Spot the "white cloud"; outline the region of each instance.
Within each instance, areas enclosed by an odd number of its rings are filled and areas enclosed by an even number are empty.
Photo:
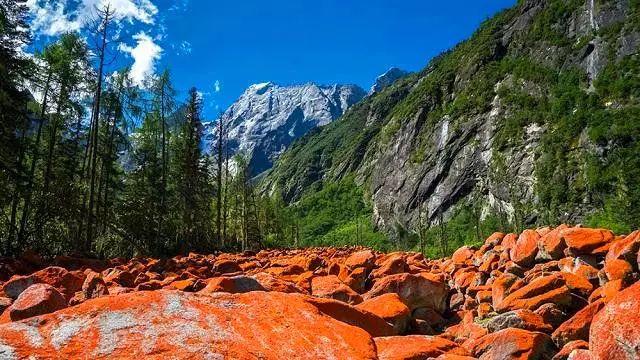
[[[32,16],[31,28],[34,32],[43,34],[49,36],[54,36],[67,31],[75,31],[80,29],[80,23],[76,20],[70,20],[69,13],[67,10],[67,1],[61,1],[55,4],[48,2],[40,2],[37,0],[28,0],[26,3]]]
[[[150,36],[143,32],[140,32],[132,37],[137,41],[136,47],[132,47],[125,44],[119,44],[119,50],[129,54],[134,60],[130,74],[132,79],[136,84],[141,85],[146,77],[154,74],[156,62],[161,58],[163,49],[157,44],[153,40]]]
[[[43,34],[49,36],[55,36],[67,31],[74,31],[79,30],[86,25],[86,21],[92,17],[95,13],[96,9],[102,8],[108,5],[115,10],[114,17],[117,23],[125,20],[131,23],[138,21],[145,24],[150,25],[155,23],[155,18],[158,13],[158,8],[149,0],[61,0],[52,2],[45,0],[27,0],[27,5],[32,16],[31,28],[37,34]]]
[[[221,82],[218,80],[216,80],[214,84],[214,90],[217,94],[218,93],[221,91],[222,87]]]
[[[150,0],[82,0],[82,3],[79,9],[80,14],[88,15],[95,11],[96,8],[103,8],[108,5],[113,9],[115,9],[115,19],[120,20],[126,19],[131,23],[135,20],[139,21],[145,24],[154,24],[158,9]]]

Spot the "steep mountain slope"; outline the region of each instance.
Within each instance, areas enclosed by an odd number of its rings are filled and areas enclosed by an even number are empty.
[[[321,86],[311,83],[302,85],[282,86],[271,83],[251,85],[232,106],[224,112],[221,118],[228,130],[230,152],[233,154],[241,152],[249,157],[249,164],[253,174],[258,174],[271,167],[272,163],[292,142],[312,129],[329,123],[343,114],[347,108],[365,97],[365,91],[354,85],[343,85]],[[216,122],[206,123],[205,140],[209,145],[217,139]]]
[[[471,38],[435,59],[422,71],[402,79],[351,108],[342,118],[323,128],[312,132],[292,145],[264,180],[263,185],[269,193],[281,192],[286,201],[294,201],[331,183],[353,175],[371,204],[375,223],[385,229],[414,228],[419,224],[432,224],[455,218],[462,208],[471,209],[478,221],[509,221],[517,227],[530,223],[587,222],[613,226],[625,231],[638,224],[640,200],[640,146],[637,139],[640,134],[640,3],[636,0],[523,0],[484,23]]]

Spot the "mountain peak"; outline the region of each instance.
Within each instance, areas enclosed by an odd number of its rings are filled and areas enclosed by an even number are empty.
[[[378,92],[390,85],[397,80],[409,74],[408,72],[396,67],[392,67],[384,73],[378,76],[375,82],[370,90],[370,94]]]
[[[351,106],[363,98],[366,94],[364,90],[355,85],[332,84],[327,86],[308,83],[284,86],[276,85],[273,81],[251,85],[222,115],[220,120],[224,122],[229,135],[229,148],[231,153],[244,153],[248,158],[251,174],[256,175],[270,168],[275,160],[293,141],[302,136],[315,127],[326,125],[339,117]],[[206,130],[205,141],[210,144],[217,140],[215,121],[205,125]]]

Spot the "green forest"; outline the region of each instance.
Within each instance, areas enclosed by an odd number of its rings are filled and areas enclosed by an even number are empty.
[[[31,43],[25,1],[0,0],[0,255],[16,256],[30,250],[44,255],[73,254],[98,257],[165,256],[192,252],[241,251],[272,247],[363,245],[382,250],[411,249],[433,256],[444,256],[462,244],[476,244],[495,231],[521,231],[525,226],[558,224],[563,213],[584,205],[586,197],[591,211],[585,219],[586,225],[608,227],[622,234],[640,226],[639,145],[638,110],[640,63],[637,55],[611,60],[591,85],[585,72],[575,67],[557,68],[543,65],[522,52],[497,55],[500,29],[518,14],[520,4],[484,22],[471,38],[433,60],[423,71],[411,75],[352,107],[342,118],[295,141],[268,175],[278,191],[266,191],[260,178],[253,178],[244,154],[230,154],[223,121],[216,122],[218,137],[211,148],[203,148],[203,104],[197,88],[190,89],[186,97],[177,95],[169,68],[149,77],[142,88],[132,81],[129,68],[109,69],[109,63],[116,46],[113,8],[100,8],[91,22],[89,40],[71,31],[26,57],[19,49]],[[451,209],[447,221],[419,218],[413,226],[382,230],[374,224],[369,183],[357,178],[358,162],[387,145],[408,119],[425,108],[432,109],[422,120],[410,160],[421,165],[430,151],[428,141],[435,123],[445,115],[464,121],[488,109],[495,95],[499,95],[511,112],[499,122],[493,165],[498,166],[504,149],[521,142],[524,127],[536,123],[551,129],[544,135],[536,161],[536,204],[519,204],[512,219],[500,212],[481,216],[482,202],[475,197]],[[533,22],[531,30],[513,41],[523,48],[542,39],[571,54],[583,52],[590,38],[572,44],[558,28],[580,3],[552,1]],[[638,28],[638,1],[632,1],[630,10],[636,21],[603,27],[593,38],[613,39],[623,27]],[[535,97],[515,86],[494,89],[495,84],[510,76],[539,86],[546,96]],[[583,153],[575,146],[582,135],[607,151],[601,156]],[[461,75],[470,77],[462,90],[449,97]],[[524,218],[534,205],[540,216],[531,223]],[[371,113],[383,120],[365,127]],[[331,177],[332,166],[348,170]]]

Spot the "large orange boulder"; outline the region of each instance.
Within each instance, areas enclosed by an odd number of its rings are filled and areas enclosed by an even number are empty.
[[[362,302],[362,297],[356,292],[344,283],[335,275],[328,275],[326,276],[312,277],[311,284],[312,295],[324,298],[329,298],[342,301],[351,304],[357,304]]]
[[[614,240],[614,235],[611,231],[603,229],[581,228],[570,228],[562,231],[561,236],[567,246],[567,252],[571,255],[586,254],[590,254],[595,252]]]
[[[329,317],[300,295],[277,293],[228,294],[220,293],[211,295],[161,290],[103,297],[87,301],[77,306],[39,317],[36,321],[0,325],[1,350],[11,358],[50,358],[53,353],[59,358],[76,359],[80,358],[103,359],[179,358],[190,359],[247,359],[251,358],[272,359],[377,359],[375,345],[371,337],[366,331]]]
[[[577,340],[566,343],[560,350],[551,360],[565,360],[569,359],[570,355],[576,350],[584,350],[588,349],[588,342],[581,340]]]
[[[546,303],[554,303],[562,305],[569,305],[571,302],[571,296],[570,289],[566,286],[566,282],[561,274],[557,273],[555,274],[537,278],[521,288],[513,292],[506,297],[495,307],[496,311],[501,312],[518,309],[522,309],[535,310],[542,305]]]
[[[486,327],[489,332],[496,332],[508,328],[517,328],[530,331],[547,332],[552,332],[552,326],[546,323],[542,316],[529,310],[520,309],[496,315],[482,323],[484,327]]]
[[[380,279],[376,282],[370,291],[365,294],[364,299],[370,299],[386,293],[394,293],[398,294],[402,301],[412,310],[422,307],[431,308],[442,314],[447,310],[448,300],[448,287],[445,282],[422,274],[410,274],[405,273],[386,276]]]
[[[491,286],[492,298],[492,305],[494,309],[498,308],[502,301],[511,293],[511,289],[514,285],[519,279],[517,276],[509,273],[505,273],[496,278],[493,282]]]
[[[312,304],[323,313],[335,319],[360,328],[366,331],[373,337],[399,335],[395,328],[379,316],[369,311],[352,306],[343,302],[331,299],[312,297],[307,297],[306,301]]]
[[[636,256],[640,248],[640,230],[636,230],[627,236],[621,239],[615,240],[611,245],[606,255],[605,260],[607,261],[615,259],[622,259],[632,263],[636,260]]]
[[[586,306],[580,310],[573,316],[558,327],[552,334],[552,339],[560,348],[569,342],[576,340],[588,340],[590,326],[594,317],[598,312],[604,306],[603,302],[599,300]]]
[[[0,320],[1,322],[14,321],[20,320],[44,314],[51,313],[66,307],[67,303],[62,294],[55,288],[47,284],[34,284],[21,293],[17,299],[8,307]]]
[[[408,271],[408,265],[403,255],[399,254],[394,254],[385,259],[383,263],[376,269],[371,272],[371,278],[380,278],[389,275],[403,273]]]
[[[375,265],[376,257],[374,253],[370,250],[365,250],[357,252],[352,254],[344,261],[344,265],[350,269],[354,269],[358,267],[363,267],[367,269],[367,270],[371,270]]]
[[[297,285],[295,283],[278,278],[268,273],[261,272],[251,276],[267,291],[274,291],[288,293],[306,293],[306,291]]]
[[[407,306],[403,303],[398,295],[394,293],[388,293],[368,300],[356,306],[356,308],[370,312],[380,317],[393,326],[397,334],[401,334],[405,332],[409,324],[411,317],[411,312]]]
[[[536,260],[556,260],[560,259],[564,257],[564,249],[566,248],[566,244],[562,238],[561,233],[564,229],[568,228],[567,225],[562,224],[544,235],[539,239],[538,244],[538,252],[536,256]]]
[[[466,351],[453,342],[441,337],[418,335],[410,335],[406,336],[379,337],[374,339],[380,360],[417,360],[433,358],[448,353],[460,355],[468,355]]]
[[[494,333],[489,334],[478,339],[469,344],[468,347],[471,351],[472,355],[482,360],[510,359],[515,360],[526,360],[551,359],[557,351],[551,339],[548,335],[538,332],[531,332],[526,330],[513,328],[508,328]]]
[[[472,257],[474,253],[473,249],[467,246],[463,246],[454,252],[451,258],[454,264],[463,265],[472,258]]]
[[[613,299],[609,301],[605,307],[596,314],[591,325],[589,333],[589,347],[596,359],[640,359],[640,353],[640,309],[640,282],[637,283],[626,289],[618,293]]]
[[[521,266],[529,267],[533,264],[538,250],[538,240],[541,236],[534,230],[524,230],[518,238],[514,246],[510,250],[510,257],[513,262]]]
[[[361,293],[365,291],[365,289],[367,278],[367,270],[363,267],[359,267],[354,269],[350,269],[346,267],[341,267],[338,277],[341,281],[355,291]]]
[[[68,301],[74,296],[76,292],[81,290],[84,280],[84,274],[76,272],[70,272],[63,268],[59,267],[48,267],[27,276],[14,276],[3,285],[3,292],[9,297],[15,299],[19,296],[21,292],[25,290],[30,286],[34,284],[42,283],[50,285],[56,288],[65,298]]]
[[[606,277],[608,281],[622,280],[626,280],[632,275],[633,269],[631,264],[625,260],[619,259],[611,259],[606,261],[603,270]]]
[[[265,291],[265,288],[255,279],[250,276],[242,276],[224,277],[217,277],[210,279],[206,286],[200,291],[204,293],[225,292],[230,293],[243,293],[255,291]]]

